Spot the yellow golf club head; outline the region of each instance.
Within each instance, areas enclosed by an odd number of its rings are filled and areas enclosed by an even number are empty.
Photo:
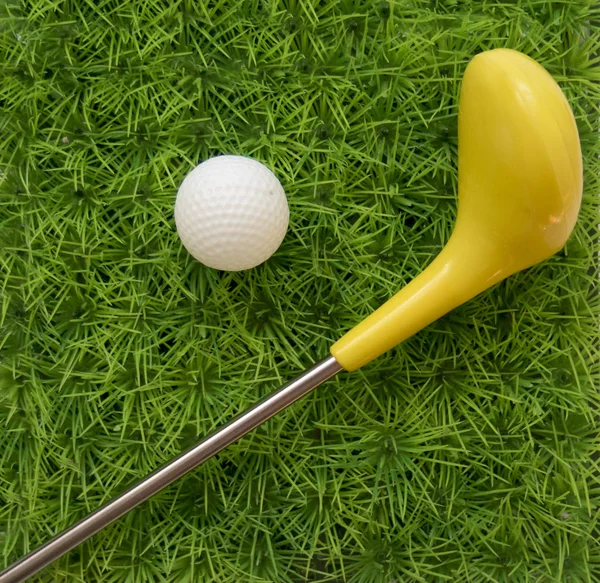
[[[464,74],[459,105],[458,215],[453,233],[445,247],[428,268],[381,307],[332,346],[331,353],[345,370],[355,370],[420,330],[446,313],[508,276],[544,260],[562,248],[574,227],[581,202],[583,178],[581,153],[577,128],[569,105],[561,90],[545,69],[527,56],[512,50],[500,49],[479,54],[470,62]]]

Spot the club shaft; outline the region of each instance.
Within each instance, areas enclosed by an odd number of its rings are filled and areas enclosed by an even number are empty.
[[[28,578],[137,506],[170,484],[222,450],[342,370],[334,357],[328,357],[243,413],[164,466],[155,471],[140,482],[116,498],[92,513],[42,546],[27,555],[0,573],[0,583],[18,583]]]

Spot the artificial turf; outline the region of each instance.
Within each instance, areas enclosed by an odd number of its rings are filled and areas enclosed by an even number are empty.
[[[326,355],[331,343],[418,273],[447,241],[456,212],[457,104],[461,76],[469,60],[481,50],[509,46],[534,57],[554,75],[574,108],[586,167],[581,219],[564,251],[544,263],[510,278],[447,316],[359,372],[339,376],[46,569],[36,581],[127,582],[233,582],[600,581],[598,450],[598,232],[600,10],[593,0],[202,1],[2,1],[0,11],[0,552],[6,565],[107,500],[303,368]],[[184,251],[174,228],[173,207],[178,184],[195,164],[221,152],[249,155],[272,167],[287,191],[291,214],[290,229],[280,250],[266,264],[245,273],[222,273],[201,266]]]

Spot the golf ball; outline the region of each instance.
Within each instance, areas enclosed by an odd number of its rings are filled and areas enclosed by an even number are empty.
[[[285,193],[279,181],[271,171],[260,162],[243,156],[225,155],[212,158],[200,164],[187,175],[180,186],[175,203],[175,220],[177,230],[183,244],[192,256],[205,265],[219,270],[238,271],[252,268],[266,261],[280,246],[288,227],[289,211]]]

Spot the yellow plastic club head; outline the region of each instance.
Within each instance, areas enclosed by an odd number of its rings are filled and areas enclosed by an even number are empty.
[[[457,223],[450,239],[440,254],[428,268],[375,312],[333,345],[331,353],[346,370],[354,370],[367,363],[443,315],[511,274],[542,261],[558,251],[566,242],[576,222],[582,195],[582,161],[577,127],[567,100],[554,80],[541,66],[527,56],[512,50],[500,49],[482,53],[474,58],[467,67],[462,84],[459,108],[459,183]]]
[[[455,235],[465,239],[465,244],[479,240],[482,236],[494,245],[495,251],[487,260],[501,270],[503,277],[542,261],[557,252],[566,242],[576,222],[582,195],[582,162],[577,127],[567,100],[552,77],[534,60],[513,50],[499,49],[480,54],[471,61],[464,75],[459,106],[459,177],[458,216]]]

